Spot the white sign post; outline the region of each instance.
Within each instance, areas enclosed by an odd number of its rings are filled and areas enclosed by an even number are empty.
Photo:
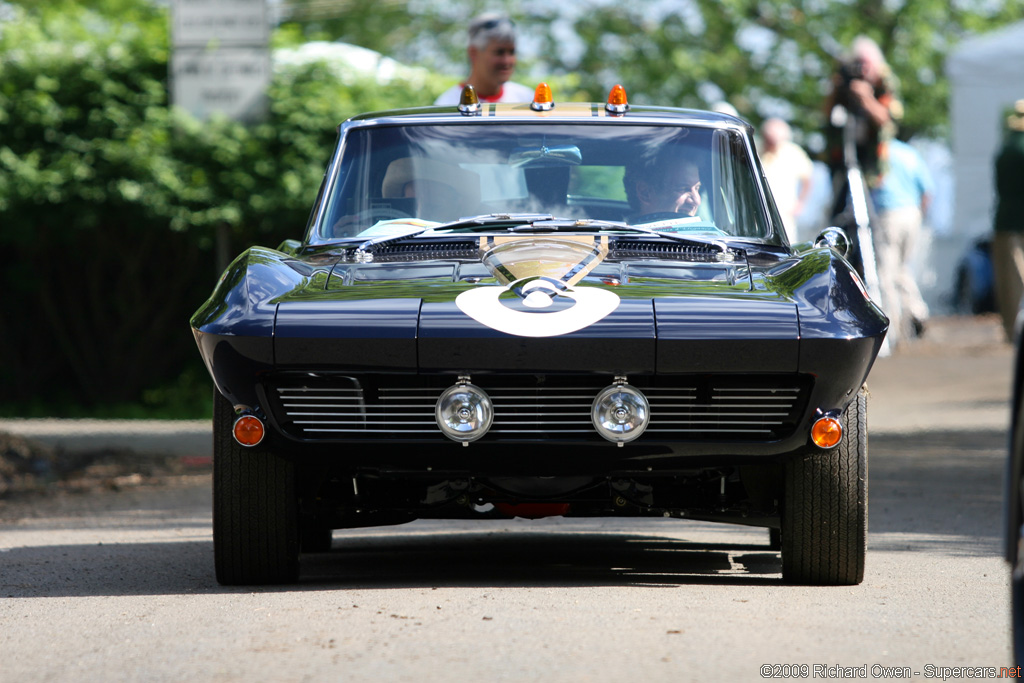
[[[197,118],[204,119],[215,113],[245,121],[257,120],[264,115],[266,106],[266,88],[270,80],[271,68],[268,44],[269,32],[266,0],[172,0],[172,56],[170,70],[172,102],[187,109]]]

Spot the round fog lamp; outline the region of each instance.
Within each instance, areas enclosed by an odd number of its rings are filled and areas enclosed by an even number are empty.
[[[244,415],[236,420],[233,427],[233,435],[236,441],[242,446],[251,447],[258,445],[263,439],[265,431],[262,421],[251,415]]]
[[[815,422],[812,427],[811,434],[812,441],[818,446],[822,448],[832,448],[838,444],[842,437],[843,430],[840,422],[836,419],[832,417],[822,417]]]
[[[607,387],[595,399],[592,405],[592,421],[599,434],[607,440],[618,443],[630,442],[642,434],[649,422],[650,412],[648,400],[639,390],[627,384],[619,384]]]
[[[466,383],[453,386],[446,390],[437,401],[435,408],[435,418],[442,432],[450,439],[461,442],[470,442],[481,438],[490,428],[493,417],[493,408],[490,398],[483,390],[473,384]]]

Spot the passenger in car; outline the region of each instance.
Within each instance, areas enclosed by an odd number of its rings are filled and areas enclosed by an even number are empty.
[[[480,179],[476,174],[457,165],[430,159],[405,157],[392,161],[388,166],[382,185],[382,197],[387,198],[416,198],[416,216],[427,220],[443,222],[455,220],[462,216],[477,214],[480,200]]]

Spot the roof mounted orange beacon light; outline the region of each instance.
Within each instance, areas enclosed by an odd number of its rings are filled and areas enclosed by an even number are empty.
[[[624,88],[621,84],[616,84],[610,91],[607,102],[605,107],[606,111],[613,115],[620,116],[629,111],[629,106],[626,92]]]
[[[460,97],[460,101],[458,107],[459,112],[465,115],[480,115],[481,111],[481,106],[473,85],[467,84],[463,89]]]
[[[531,103],[530,108],[535,111],[549,111],[555,107],[551,89],[547,83],[540,83],[536,88],[533,102]]]

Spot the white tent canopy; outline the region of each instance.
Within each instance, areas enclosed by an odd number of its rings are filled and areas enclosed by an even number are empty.
[[[1024,98],[1024,21],[1002,29],[963,41],[948,57],[946,67],[951,86],[951,107],[952,149],[955,174],[953,233],[965,240],[991,231],[994,208],[993,162],[1002,140],[1004,113],[1016,100]]]

